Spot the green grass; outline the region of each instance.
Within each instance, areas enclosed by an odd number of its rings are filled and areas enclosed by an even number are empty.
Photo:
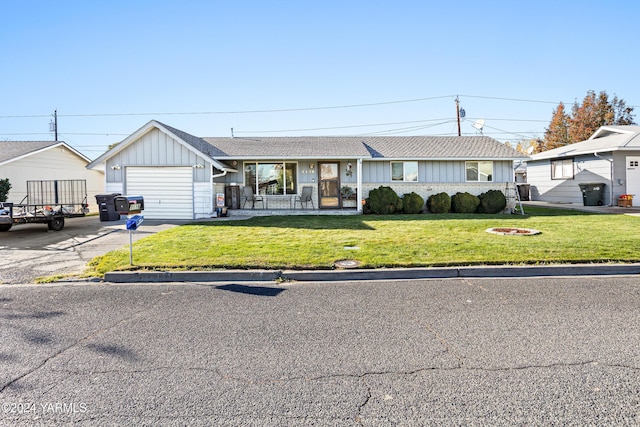
[[[337,260],[350,259],[360,261],[362,268],[520,264],[603,262],[640,262],[639,216],[611,215],[529,207],[526,215],[490,215],[434,214],[378,216],[284,216],[260,217],[239,221],[223,221],[179,226],[140,240],[133,245],[134,266],[129,266],[129,246],[92,260],[88,275],[101,275],[108,271],[132,269],[170,269],[191,270],[214,269],[330,269]],[[542,234],[530,236],[505,236],[486,233],[485,229],[493,227],[520,227],[540,230]],[[356,246],[360,249],[344,249]]]

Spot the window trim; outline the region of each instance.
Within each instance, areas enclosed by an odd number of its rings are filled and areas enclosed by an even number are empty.
[[[284,195],[288,196],[297,194],[299,184],[298,167],[298,161],[282,161],[247,161],[243,162],[243,182],[245,186],[249,186],[253,188],[255,194],[268,195],[266,196],[275,195]],[[260,165],[282,165],[283,177],[283,194],[261,194],[259,191],[259,176],[258,171]],[[286,177],[287,165],[295,165],[293,177],[293,188],[292,192],[287,192],[288,186]],[[247,183],[247,167],[249,167],[252,166],[255,174],[255,182],[251,183]]]
[[[575,179],[575,159],[573,158],[553,159],[550,161],[551,175],[551,180],[571,180]],[[565,162],[571,162],[571,176],[567,176],[564,174],[565,168]],[[561,176],[556,176],[555,169],[554,165],[560,163]]]
[[[493,160],[473,160],[471,161],[465,161],[465,182],[494,182],[495,169],[495,165]],[[480,173],[480,165],[483,163],[491,165],[491,174],[488,175],[488,179],[485,181],[480,179],[481,174]],[[477,174],[477,180],[472,180],[468,179],[468,171],[470,162],[477,164],[476,170]]]
[[[390,178],[391,182],[419,182],[419,162],[416,160],[409,160],[407,161],[390,161]],[[406,163],[411,163],[415,164],[416,168],[416,180],[407,180]],[[402,180],[393,180],[393,164],[402,164]]]

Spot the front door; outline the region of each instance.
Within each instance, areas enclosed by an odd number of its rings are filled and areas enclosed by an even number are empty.
[[[640,157],[636,156],[626,156],[626,180],[627,186],[626,190],[628,194],[633,194],[632,207],[640,206]]]
[[[319,208],[339,208],[340,204],[339,191],[340,186],[339,179],[339,163],[335,162],[329,163],[319,163]]]

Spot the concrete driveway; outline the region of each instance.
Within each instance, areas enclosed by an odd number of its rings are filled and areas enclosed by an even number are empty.
[[[101,222],[98,216],[67,219],[63,231],[49,231],[45,224],[31,224],[15,226],[8,232],[0,233],[0,283],[8,284],[31,283],[38,277],[61,274],[70,275],[83,273],[86,265],[92,258],[129,245],[129,232],[126,228],[125,219],[111,222]],[[168,229],[184,222],[179,222],[146,220],[140,228],[132,234],[134,241],[160,231]]]

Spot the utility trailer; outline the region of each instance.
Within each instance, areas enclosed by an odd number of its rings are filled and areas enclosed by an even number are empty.
[[[27,195],[20,204],[8,203],[0,203],[0,232],[7,232],[15,225],[34,223],[47,224],[49,230],[59,231],[64,228],[65,218],[84,217],[89,211],[87,201],[86,180],[41,180],[39,181],[27,181]]]

